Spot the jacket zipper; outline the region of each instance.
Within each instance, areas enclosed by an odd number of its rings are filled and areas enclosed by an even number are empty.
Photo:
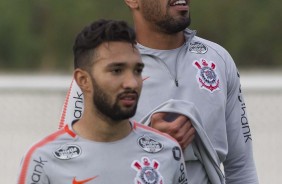
[[[169,74],[174,82],[177,88],[179,85],[179,81],[178,83],[177,75],[174,76],[172,73],[169,69],[169,68],[165,62],[160,59],[160,58],[153,55],[149,55],[145,54],[146,55],[153,58],[164,66],[166,70]]]
[[[195,36],[196,32],[194,31],[195,32],[191,34],[181,48],[178,53],[176,58],[175,67],[175,76],[172,74],[165,62],[164,62],[159,58],[153,55],[149,54],[142,53],[144,54],[141,55],[145,55],[155,58],[156,60],[160,60],[161,62],[165,67],[174,81],[174,82],[177,88],[178,86],[179,88],[180,83],[179,85],[178,72],[178,66],[179,56],[183,49],[189,49],[187,48],[193,37]]]
[[[176,87],[179,87],[178,73],[178,69],[179,65],[178,64],[179,60],[179,56],[182,52],[182,50],[186,48],[186,43],[188,42],[185,42],[179,51],[176,58],[175,67],[175,83]]]
[[[169,68],[165,62],[160,59],[160,58],[153,55],[151,55],[143,54],[154,58],[156,59],[154,60],[159,60],[162,65],[164,65],[164,66],[168,72],[170,76],[171,76],[174,81],[176,87],[179,87],[178,72],[177,73],[178,69],[178,62],[179,58],[178,60],[180,54],[185,47],[186,49],[186,43],[184,43],[184,44],[180,50],[179,51],[176,58],[175,67],[175,75],[173,75],[173,74],[169,69]]]
[[[180,86],[179,85],[177,77],[175,80],[176,87]]]

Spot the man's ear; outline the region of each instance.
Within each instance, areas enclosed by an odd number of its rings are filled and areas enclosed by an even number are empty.
[[[88,92],[90,92],[92,88],[92,83],[91,78],[88,72],[84,70],[80,69],[75,69],[74,74],[74,78],[76,82],[81,89],[83,93]]]
[[[138,0],[124,0],[124,1],[126,4],[128,6],[132,9],[137,9],[139,7]]]

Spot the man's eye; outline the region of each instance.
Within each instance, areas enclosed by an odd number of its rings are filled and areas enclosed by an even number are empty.
[[[137,75],[138,74],[142,74],[143,68],[139,68],[137,69],[136,70]]]
[[[113,69],[112,72],[114,74],[118,74],[122,72],[122,70],[120,69]]]

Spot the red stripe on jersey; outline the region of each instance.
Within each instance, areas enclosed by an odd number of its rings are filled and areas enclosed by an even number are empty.
[[[67,126],[66,124],[64,128],[67,133],[74,138],[76,135],[73,131],[69,129],[68,125]]]
[[[67,93],[67,95],[65,99],[64,106],[63,104],[63,109],[61,117],[59,124],[59,129],[63,127],[65,123],[65,121],[67,110],[69,103],[69,99],[73,85],[74,78],[71,83],[70,87]]]
[[[17,184],[25,184],[26,176],[28,168],[30,161],[31,158],[33,153],[39,148],[54,140],[59,136],[65,133],[66,133],[64,129],[62,129],[48,136],[41,141],[36,144],[30,148],[27,154],[26,155],[25,159],[23,161],[22,167],[19,178],[19,183]]]
[[[142,124],[135,122],[134,123],[134,129],[136,129],[138,127],[151,131],[163,136],[164,136],[170,139],[171,140],[172,140],[177,143],[178,143],[177,140],[170,136],[169,134],[165,133],[162,132],[158,130],[148,126],[146,126]]]

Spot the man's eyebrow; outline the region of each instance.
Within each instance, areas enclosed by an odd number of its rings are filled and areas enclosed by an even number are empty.
[[[126,66],[126,63],[122,62],[118,62],[116,63],[111,63],[108,65],[106,66],[110,68],[113,67],[122,67]],[[137,62],[137,67],[144,67],[145,66],[144,63],[140,63],[142,62],[138,63]]]
[[[106,66],[110,68],[111,67],[122,67],[126,65],[126,64],[122,62],[117,62],[119,63],[111,63],[108,65]]]

